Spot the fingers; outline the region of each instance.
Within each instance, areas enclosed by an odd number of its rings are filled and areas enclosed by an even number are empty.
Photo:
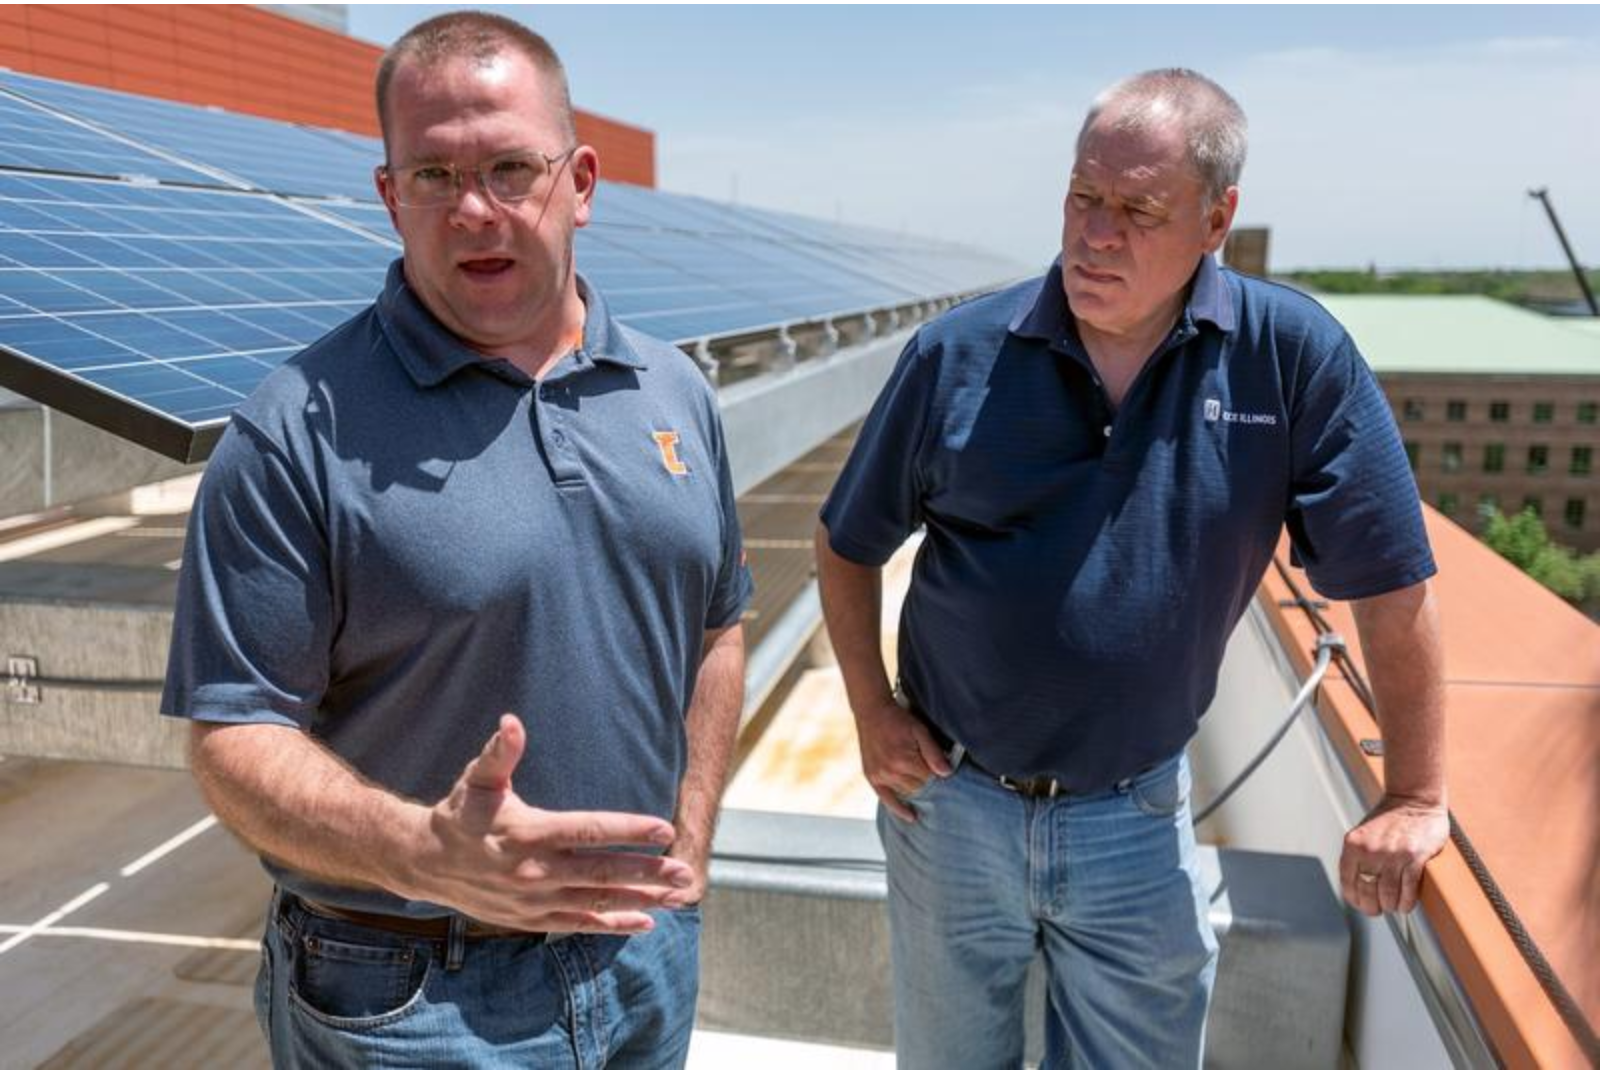
[[[604,852],[567,853],[544,862],[543,872],[566,884],[598,889],[617,886],[646,886],[677,889],[688,888],[695,884],[696,874],[694,868],[681,860],[657,856],[645,856]]]
[[[1404,849],[1387,850],[1366,847],[1350,837],[1342,853],[1339,868],[1342,899],[1371,918],[1384,913],[1408,913],[1418,904],[1420,884],[1428,858]]]
[[[1377,908],[1379,912],[1397,912],[1401,898],[1402,884],[1402,865],[1398,859],[1378,871],[1378,879],[1369,885],[1375,892]]]
[[[613,886],[601,888],[570,887],[530,897],[530,905],[538,908],[541,913],[567,913],[600,916],[616,913],[638,913],[653,909],[670,908],[686,905],[683,894],[657,889]]]
[[[911,735],[917,751],[926,766],[933,774],[943,777],[949,776],[953,771],[944,753],[925,726],[914,719],[911,725]]]
[[[917,817],[915,811],[894,791],[886,787],[874,786],[875,793],[888,811],[896,818],[906,823],[917,824]]]
[[[1414,861],[1405,867],[1401,880],[1401,889],[1397,909],[1401,913],[1411,912],[1416,906],[1419,900],[1419,890],[1425,864],[1421,861]]]
[[[584,912],[559,912],[546,916],[547,929],[551,931],[625,935],[649,932],[654,928],[654,921],[649,914],[638,912],[628,912],[600,914]]]
[[[467,765],[462,778],[468,787],[492,791],[504,791],[510,787],[512,774],[521,758],[526,744],[526,735],[520,721],[514,714],[502,714],[497,730],[486,743],[479,756]]]
[[[533,847],[561,849],[589,849],[619,847],[658,849],[669,847],[675,838],[675,830],[670,822],[650,815],[601,811],[534,811],[527,826],[515,833],[517,839]]]
[[[950,776],[953,770],[926,726],[914,716],[893,702],[858,717],[858,732],[865,776],[878,797],[892,815],[905,822],[916,823],[915,810],[905,800],[919,791],[932,776]]]

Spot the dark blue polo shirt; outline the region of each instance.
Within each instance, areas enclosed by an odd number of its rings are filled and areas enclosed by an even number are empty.
[[[530,743],[514,778],[517,792],[534,807],[644,812],[671,819],[686,761],[685,715],[696,680],[705,631],[736,624],[750,595],[716,398],[692,359],[611,319],[599,294],[580,284],[588,314],[581,348],[561,360],[539,384],[505,361],[485,359],[449,334],[407,289],[398,260],[377,303],[273,373],[234,417],[204,473],[185,547],[163,713],[201,720],[282,724],[309,731],[366,777],[427,803],[441,799],[508,710],[523,717]],[[267,868],[292,891],[356,909],[441,913],[382,893],[329,887],[269,863]]]
[[[1364,598],[1422,581],[1434,573],[1415,483],[1387,403],[1348,335],[1314,300],[1291,289],[1221,270],[1207,257],[1194,278],[1181,321],[1113,411],[1081,343],[1055,267],[1040,278],[960,306],[917,332],[874,407],[822,515],[835,553],[861,564],[880,566],[920,524],[926,529],[902,618],[899,660],[903,684],[919,710],[990,770],[1017,776],[1056,775],[1077,791],[1101,788],[1180,751],[1213,697],[1226,640],[1248,605],[1285,525],[1317,591],[1334,599]]]

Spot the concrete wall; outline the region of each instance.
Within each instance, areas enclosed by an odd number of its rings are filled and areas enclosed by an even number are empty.
[[[0,520],[119,493],[138,485],[176,477],[199,470],[199,466],[183,465],[54,410],[31,407],[0,408],[0,505]]]
[[[199,471],[200,465],[184,465],[49,408],[24,407],[0,409],[0,479],[0,519],[79,503],[153,482]]]
[[[0,752],[36,757],[103,761],[177,768],[184,765],[185,724],[157,716],[159,693],[154,689],[131,691],[91,690],[45,684],[38,684],[38,702],[25,701],[8,685],[0,699]],[[40,676],[64,679],[160,680],[165,672],[171,622],[171,611],[125,607],[0,602],[1,669],[14,657],[35,657]]]

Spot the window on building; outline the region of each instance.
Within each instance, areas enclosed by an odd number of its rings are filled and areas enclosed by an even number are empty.
[[[1498,473],[1504,471],[1505,455],[1505,446],[1499,442],[1485,445],[1483,457],[1483,471],[1487,473]]]
[[[1491,421],[1496,422],[1507,422],[1510,417],[1510,403],[1505,401],[1492,401],[1489,407],[1489,416]]]
[[[1543,512],[1543,500],[1538,496],[1526,496],[1523,500],[1521,508],[1521,512],[1529,512],[1538,517],[1542,516]]]
[[[1406,441],[1404,445],[1409,466],[1415,473],[1419,468],[1420,449],[1419,443],[1412,441]]]
[[[1571,475],[1586,475],[1590,473],[1592,464],[1592,447],[1586,446],[1572,447],[1569,471]]]
[[[1539,475],[1547,472],[1549,464],[1549,448],[1544,445],[1531,445],[1528,450],[1526,472],[1531,475]]]
[[[1488,519],[1492,513],[1500,509],[1500,500],[1498,495],[1490,493],[1480,494],[1478,499],[1477,510],[1482,518]]]
[[[1466,419],[1467,403],[1463,400],[1448,400],[1447,405],[1447,413],[1446,417],[1449,422],[1462,422]]]
[[[1582,402],[1577,405],[1576,418],[1578,423],[1595,425],[1598,421],[1598,404],[1594,402]]]
[[[1544,424],[1553,422],[1555,406],[1553,402],[1534,402],[1532,409],[1532,422],[1539,424]]]
[[[1579,528],[1584,526],[1586,507],[1585,499],[1575,498],[1566,500],[1564,518],[1566,526],[1573,528]]]
[[[1422,399],[1414,398],[1405,398],[1403,402],[1403,420],[1408,421],[1418,421],[1423,419],[1425,414],[1425,407]]]
[[[1461,469],[1463,461],[1463,448],[1461,443],[1455,442],[1448,442],[1443,444],[1442,451],[1442,471],[1449,473],[1456,472]]]
[[[1444,515],[1455,516],[1459,502],[1459,496],[1453,492],[1442,492],[1437,499],[1437,507]]]

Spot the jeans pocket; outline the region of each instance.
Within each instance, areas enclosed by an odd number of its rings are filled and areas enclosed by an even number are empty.
[[[327,1025],[347,1029],[379,1026],[401,1018],[418,1004],[433,959],[426,945],[372,945],[303,932],[295,949],[289,988],[293,1003]]]
[[[1140,811],[1150,817],[1164,819],[1173,818],[1186,803],[1185,785],[1182,781],[1177,763],[1170,767],[1160,770],[1155,770],[1135,779],[1129,789],[1130,798]]]

